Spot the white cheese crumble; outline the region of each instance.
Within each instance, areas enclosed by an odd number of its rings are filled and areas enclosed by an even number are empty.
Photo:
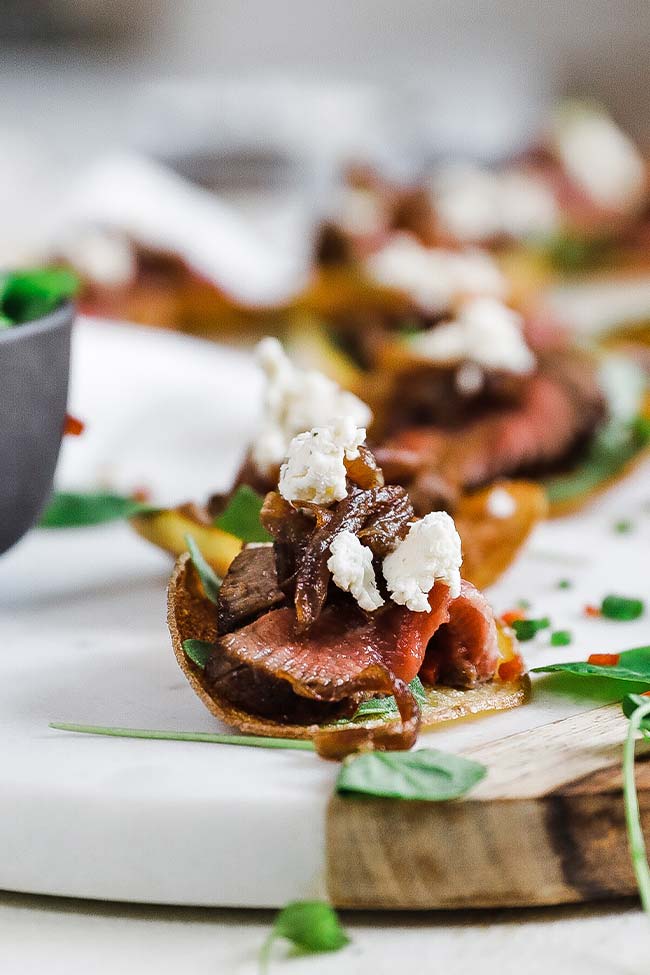
[[[365,267],[369,276],[380,285],[405,292],[424,313],[438,314],[448,309],[458,297],[473,295],[491,295],[495,297],[505,297],[507,290],[506,281],[496,261],[488,254],[479,250],[469,250],[461,252],[425,247],[408,233],[394,234],[386,245],[366,260]]]
[[[127,237],[117,232],[97,227],[81,226],[65,235],[56,247],[58,255],[66,260],[83,276],[98,285],[108,287],[118,287],[125,286],[132,282],[136,275],[136,256],[134,247]]]
[[[489,514],[493,517],[500,519],[505,519],[510,517],[515,513],[517,505],[515,499],[508,491],[501,487],[494,487],[490,493],[487,499],[486,507]]]
[[[460,241],[484,241],[504,235],[518,239],[547,235],[557,228],[558,222],[558,208],[554,193],[540,177],[524,170],[489,171],[470,164],[453,164],[440,169],[430,180],[430,193],[434,209],[442,226],[447,232]]]
[[[362,544],[357,536],[347,529],[337,534],[330,546],[331,555],[327,563],[335,585],[340,589],[351,594],[362,609],[371,612],[383,605],[384,601],[379,592],[372,562],[373,557],[370,549]]]
[[[293,437],[316,426],[328,424],[338,417],[348,416],[360,427],[367,427],[373,418],[370,408],[352,393],[342,390],[336,382],[314,370],[304,371],[296,368],[286,355],[277,339],[267,337],[257,345],[257,357],[266,377],[262,426],[252,446],[252,460],[262,475],[271,474],[286,456]]]
[[[335,209],[337,221],[341,228],[351,235],[368,236],[380,233],[387,224],[387,209],[377,192],[367,188],[345,186],[340,191],[338,203]]]
[[[449,587],[452,598],[456,598],[460,593],[461,541],[452,518],[447,513],[438,511],[427,514],[424,518],[412,524],[406,537],[400,542],[395,550],[384,559],[382,570],[393,601],[415,612],[430,612],[428,595],[436,580],[444,581]]]
[[[483,387],[485,380],[484,372],[475,362],[465,361],[458,368],[455,375],[455,382],[456,388],[461,395],[466,396],[473,396],[480,392]]]
[[[365,441],[366,430],[357,427],[354,419],[348,416],[337,420],[328,426],[316,427],[293,438],[289,446],[288,455],[280,470],[279,492],[288,501],[305,501],[323,505],[329,505],[346,497],[347,493],[345,459],[352,460],[359,456],[359,446]]]
[[[595,203],[606,208],[624,209],[640,200],[645,185],[645,166],[643,158],[632,141],[605,112],[587,104],[570,102],[559,110],[554,120],[551,135],[556,154],[569,177],[582,188]]]
[[[486,368],[506,370],[515,373],[523,374],[531,372],[535,366],[535,356],[526,343],[522,330],[523,320],[519,314],[493,298],[484,297],[469,300],[462,305],[456,319],[442,323],[414,336],[408,340],[410,349],[419,357],[435,362],[451,362],[470,361]]]

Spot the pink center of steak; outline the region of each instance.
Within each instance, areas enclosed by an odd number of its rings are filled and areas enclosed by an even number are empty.
[[[340,700],[361,691],[392,692],[392,677],[408,682],[419,672],[430,637],[448,617],[449,589],[439,582],[430,593],[431,613],[413,613],[404,607],[393,605],[368,616],[350,602],[326,606],[308,632],[300,630],[293,608],[287,607],[270,611],[251,623],[221,638],[218,645],[233,665],[245,665],[262,671],[270,676],[288,681],[296,694],[322,701]]]
[[[398,480],[407,485],[417,511],[442,496],[441,482],[456,491],[481,485],[504,475],[515,475],[550,470],[569,459],[573,451],[581,446],[604,417],[605,409],[602,395],[597,384],[592,364],[576,353],[555,352],[525,386],[520,404],[512,408],[496,410],[452,432],[435,425],[406,428],[375,451],[389,480]],[[437,494],[437,498],[428,498],[432,492]]]

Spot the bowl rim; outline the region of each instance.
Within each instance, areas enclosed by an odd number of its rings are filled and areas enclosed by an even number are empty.
[[[61,306],[44,316],[6,328],[0,329],[0,344],[21,341],[20,336],[28,337],[56,330],[61,327],[72,322],[76,313],[75,302],[67,299]]]

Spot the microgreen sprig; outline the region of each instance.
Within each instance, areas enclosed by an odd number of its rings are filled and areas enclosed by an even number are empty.
[[[638,886],[642,907],[650,915],[650,868],[648,864],[645,841],[640,819],[639,803],[636,787],[634,766],[635,758],[635,744],[637,735],[645,718],[650,717],[650,700],[634,709],[629,717],[628,732],[624,746],[623,767],[623,785],[625,813],[632,864]]]

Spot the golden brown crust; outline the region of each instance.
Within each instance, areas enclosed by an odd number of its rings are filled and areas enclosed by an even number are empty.
[[[186,655],[183,648],[183,640],[196,639],[212,642],[217,638],[216,612],[214,605],[204,596],[188,555],[184,554],[178,560],[168,586],[168,621],[174,652],[180,667],[195,692],[214,716],[245,733],[277,738],[312,739],[319,726],[289,725],[252,715],[233,706],[219,698],[205,684],[202,672]],[[525,675],[519,679],[507,682],[495,680],[470,690],[461,690],[445,687],[430,688],[427,692],[429,700],[422,708],[422,731],[446,722],[490,712],[508,709],[525,703],[530,693],[529,677]],[[376,721],[364,723],[370,729]]]

